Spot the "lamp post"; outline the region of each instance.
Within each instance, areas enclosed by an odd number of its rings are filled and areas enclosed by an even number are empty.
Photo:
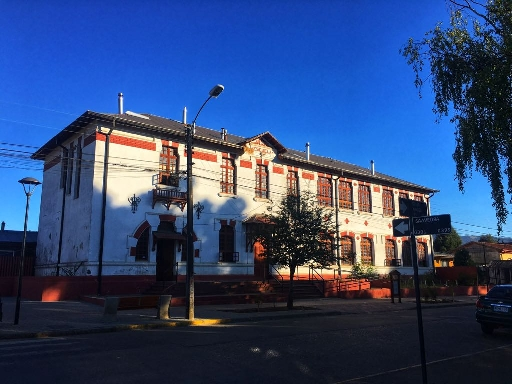
[[[223,86],[218,84],[211,89],[209,93],[209,97],[205,100],[191,124],[186,126],[186,140],[187,162],[187,209],[186,240],[187,248],[186,281],[186,319],[193,320],[194,318],[194,261],[193,238],[193,220],[194,216],[193,197],[192,168],[192,144],[196,121],[203,108],[212,97],[215,98],[219,96],[225,88]]]
[[[41,184],[36,178],[26,177],[18,181],[18,182],[22,184],[26,197],[26,205],[24,225],[24,232],[22,246],[22,251],[20,261],[19,273],[18,278],[18,286],[14,321],[14,325],[17,325],[19,321],[20,303],[21,298],[22,282],[23,272],[24,266],[24,262],[26,243],[27,225],[28,219],[29,201],[30,197],[37,186],[37,185]]]

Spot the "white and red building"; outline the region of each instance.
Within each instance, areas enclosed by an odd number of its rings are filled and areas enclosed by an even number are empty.
[[[155,275],[157,280],[170,280],[185,274],[186,264],[186,128],[185,123],[152,115],[128,112],[115,114],[87,111],[66,127],[37,151],[31,158],[44,161],[44,170],[37,245],[36,276],[69,275]],[[378,273],[385,274],[395,268],[406,274],[412,274],[410,238],[394,238],[391,222],[398,217],[398,198],[404,197],[428,203],[435,190],[376,172],[372,167],[366,168],[311,154],[307,144],[305,152],[286,148],[269,131],[246,137],[230,134],[225,129],[215,130],[197,127],[194,134],[193,150],[194,240],[195,272],[197,276],[223,275],[244,276],[257,279],[263,277],[267,267],[258,256],[258,246],[252,236],[254,225],[259,225],[258,217],[267,212],[288,193],[308,189],[317,194],[319,203],[335,210],[338,220],[339,257],[355,255],[355,261],[373,265]],[[417,237],[420,274],[432,268],[432,240],[428,237]],[[335,269],[321,271],[327,277],[336,277]],[[350,265],[343,263],[342,270],[347,274],[350,270]],[[307,274],[307,269],[298,272]]]

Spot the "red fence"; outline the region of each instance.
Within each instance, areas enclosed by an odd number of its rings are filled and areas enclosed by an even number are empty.
[[[0,277],[5,277],[18,276],[20,266],[21,256],[0,256]],[[35,257],[25,257],[24,263],[24,267],[23,276],[34,276]]]

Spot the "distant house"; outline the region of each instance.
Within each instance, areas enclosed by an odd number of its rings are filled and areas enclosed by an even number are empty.
[[[21,256],[24,231],[5,230],[5,222],[2,221],[0,231],[0,276],[16,276],[19,272],[19,261]],[[24,275],[34,275],[34,263],[36,251],[37,238],[38,232],[28,231],[27,234],[25,252]]]
[[[435,253],[434,256],[434,267],[452,267],[454,266],[453,259],[454,261],[454,256],[453,254],[441,253]]]
[[[512,260],[512,244],[497,243],[483,242],[478,242],[474,241],[465,244],[459,247],[455,252],[460,249],[467,249],[475,265],[480,266],[489,265],[492,261],[499,260]]]

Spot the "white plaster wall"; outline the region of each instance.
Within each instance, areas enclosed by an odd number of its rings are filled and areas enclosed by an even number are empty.
[[[58,240],[60,231],[62,196],[62,189],[59,189],[61,164],[60,163],[43,172],[43,177],[41,186],[42,190],[41,195],[40,211],[38,227],[38,236],[36,252],[36,265],[41,266],[51,264],[57,261]],[[56,150],[46,157],[48,162],[61,154]],[[35,272],[38,273],[38,267]]]
[[[193,158],[194,203],[200,202],[205,208],[198,218],[194,212],[194,230],[198,239],[195,245],[200,257],[195,259],[195,274],[252,274],[254,267],[253,251],[246,252],[246,237],[242,221],[255,214],[265,214],[285,196],[287,166],[280,164],[275,153],[267,152],[263,156],[268,162],[270,199],[255,199],[255,172],[257,157],[247,153],[234,159],[237,170],[237,196],[220,196],[220,187],[222,151],[197,147],[197,151],[214,155],[216,162]],[[133,234],[146,219],[154,232],[157,228],[160,214],[174,215],[178,233],[186,226],[186,206],[183,212],[177,205],[172,205],[168,210],[159,202],[152,209],[152,195],[154,176],[158,174],[158,169],[161,140],[139,135],[138,139],[155,142],[156,150],[147,150],[110,142],[109,157],[107,208],[105,218],[105,238],[103,252],[103,274],[155,274],[156,251],[152,249],[152,237],[150,237],[150,253],[148,262],[135,262],[135,257],[129,255],[130,247],[137,245]],[[87,267],[93,276],[97,274],[101,221],[104,154],[105,142],[97,140],[84,148],[80,196],[77,200],[67,195],[62,255],[62,262],[87,261]],[[371,185],[373,213],[364,213],[357,210],[357,185],[353,186],[354,210],[339,209],[339,232],[349,231],[355,234],[355,251],[360,257],[360,238],[372,233],[375,264],[379,272],[386,273],[392,268],[384,267],[386,236],[392,235],[391,221],[395,218],[382,216],[382,185]],[[38,248],[38,261],[55,262],[60,228],[60,212],[62,191],[59,187],[60,169],[60,164],[44,173]],[[219,263],[218,258],[220,220],[235,221],[235,251],[239,252],[240,258],[238,263]],[[300,191],[308,189],[316,193],[318,175],[313,171],[305,171],[314,174],[314,180],[304,179],[299,168]],[[184,144],[180,144],[178,151],[180,158],[180,171],[186,171],[186,159],[184,155]],[[133,214],[128,199],[134,195],[142,200]],[[185,263],[181,261],[181,252],[175,251],[181,275],[185,273]],[[135,136],[118,129],[113,131],[113,135]],[[240,160],[251,161],[251,169],[240,166]],[[396,241],[397,257],[401,257],[401,241]],[[180,180],[180,190],[186,192],[186,179]],[[283,173],[274,173],[274,166],[283,168]],[[395,206],[398,206],[398,189],[395,195]]]

